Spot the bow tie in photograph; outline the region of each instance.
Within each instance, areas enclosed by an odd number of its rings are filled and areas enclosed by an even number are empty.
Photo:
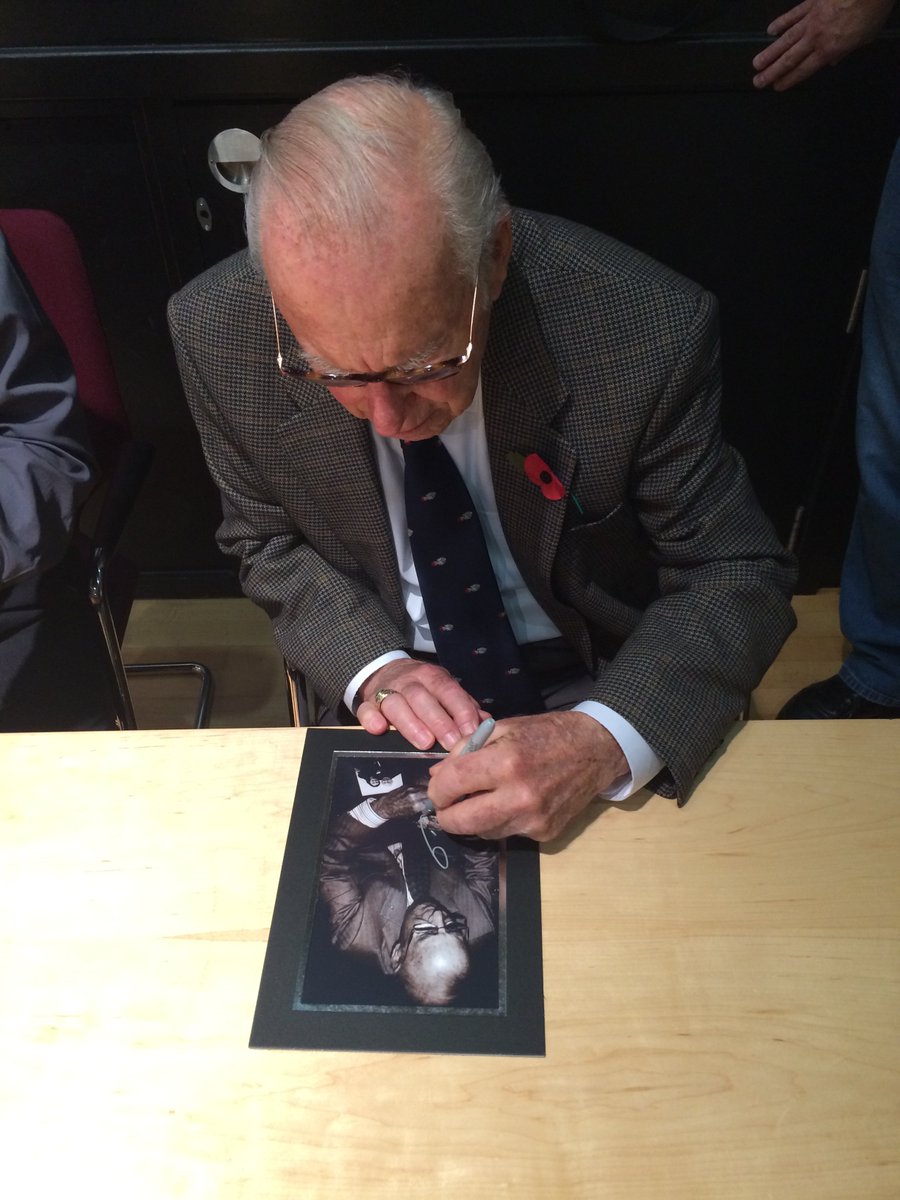
[[[539,691],[531,680],[507,617],[475,507],[462,476],[439,438],[403,443],[406,508],[411,548],[426,612],[439,661],[486,711],[499,717],[544,711]]]

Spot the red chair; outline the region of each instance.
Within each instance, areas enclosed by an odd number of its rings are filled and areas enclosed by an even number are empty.
[[[148,471],[153,451],[147,443],[133,441],[84,263],[72,230],[64,220],[48,210],[0,209],[0,228],[43,309],[63,341],[74,366],[80,402],[85,414],[103,490],[97,519],[88,538],[90,599],[100,622],[116,687],[116,720],[121,729],[137,728],[127,675],[189,673],[199,676],[200,690],[194,723],[197,728],[207,723],[213,685],[210,669],[198,663],[123,664],[121,644],[134,596],[136,575],[115,548]]]

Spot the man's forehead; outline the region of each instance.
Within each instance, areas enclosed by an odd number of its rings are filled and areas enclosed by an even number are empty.
[[[396,264],[332,265],[332,270],[284,272],[279,285],[272,281],[274,300],[306,352],[339,369],[384,369],[442,349],[450,334],[463,335],[456,329],[463,301],[460,280],[442,276],[432,268],[418,275],[398,270]]]
[[[296,259],[303,262],[311,272],[326,274],[338,267],[348,269],[357,266],[366,269],[371,265],[395,264],[398,270],[414,270],[418,275],[428,263],[440,262],[447,257],[449,244],[446,223],[433,197],[412,190],[392,197],[380,197],[382,213],[365,227],[331,228],[320,225],[308,227],[286,197],[276,197],[265,207],[260,220],[260,237],[264,260]]]
[[[311,277],[304,273],[291,277],[277,293],[273,287],[276,302],[297,335],[312,349],[326,353],[348,341],[368,344],[409,342],[409,354],[423,349],[422,343],[438,336],[447,326],[449,309],[447,291],[440,287],[439,281],[396,275],[387,280],[365,272],[336,273],[327,278]]]
[[[319,314],[334,310],[376,322],[397,313],[408,315],[407,310],[426,312],[444,307],[448,301],[457,299],[456,282],[443,276],[430,264],[428,269],[411,270],[396,261],[373,259],[367,262],[335,259],[320,270],[311,270],[303,263],[279,273],[271,283],[276,302],[285,301],[285,311],[314,318]]]
[[[375,232],[357,231],[346,236],[301,236],[296,223],[282,205],[275,208],[261,227],[263,264],[277,306],[307,355],[327,369],[376,371],[404,364],[446,349],[445,344],[459,322],[458,313],[467,300],[446,239],[432,211],[425,220],[413,221],[407,218]]]

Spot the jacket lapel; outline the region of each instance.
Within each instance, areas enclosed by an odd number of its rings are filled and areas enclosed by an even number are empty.
[[[492,314],[488,346],[482,367],[485,425],[498,512],[511,550],[526,582],[542,603],[551,602],[550,577],[564,523],[577,460],[571,445],[552,428],[553,421],[569,399],[548,353],[526,283],[513,261],[504,288]],[[523,457],[536,452],[559,478],[567,494],[560,500],[547,500],[540,487],[527,478],[520,462],[511,461],[510,454]]]
[[[395,552],[367,424],[347,413],[325,388],[297,383],[297,412],[277,429],[277,436],[291,462],[296,464],[299,481],[321,512],[324,519],[349,552],[373,579],[379,582],[381,594],[392,618],[401,626],[405,618]]]

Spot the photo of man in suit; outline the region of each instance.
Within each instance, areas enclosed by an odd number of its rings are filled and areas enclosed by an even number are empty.
[[[573,222],[508,206],[488,155],[446,94],[399,77],[362,77],[342,81],[305,100],[264,136],[248,199],[248,249],[206,272],[171,299],[170,325],[186,393],[224,509],[219,544],[240,559],[243,591],[270,614],[281,650],[337,715],[377,735],[394,725],[415,747],[455,749],[431,774],[428,790],[442,828],[450,834],[555,839],[595,797],[622,800],[646,784],[681,801],[791,630],[794,567],[756,503],[742,461],[721,434],[719,344],[714,297],[640,253]],[[501,719],[484,749],[460,757],[461,746],[487,712]],[[484,604],[473,620],[466,603]]]
[[[319,892],[328,914],[329,935],[332,945],[373,965],[385,976],[397,976],[407,995],[422,1006],[446,1006],[452,1004],[470,971],[472,951],[496,932],[499,883],[499,848],[495,843],[443,837],[428,822],[427,775],[405,786],[400,775],[381,782],[366,775],[359,778],[361,803],[332,817],[320,864]],[[307,964],[307,975],[323,967]]]

